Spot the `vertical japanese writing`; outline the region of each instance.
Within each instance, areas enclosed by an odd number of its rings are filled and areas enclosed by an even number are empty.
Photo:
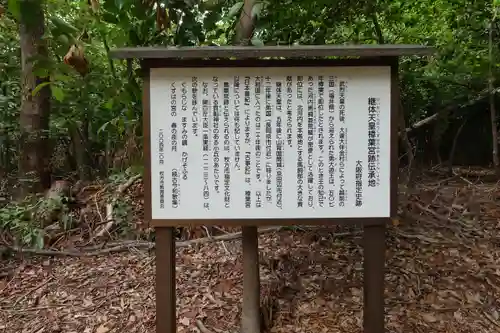
[[[171,116],[173,120],[171,124],[171,151],[173,152],[177,152],[178,144],[178,133],[176,120],[177,114],[177,94],[176,81],[171,82],[170,93],[170,104]]]
[[[177,122],[173,121],[171,125],[171,151],[173,152],[177,152],[178,148],[178,137]]]
[[[224,204],[225,208],[229,208],[231,199],[230,187],[231,179],[231,171],[230,162],[231,158],[229,152],[230,154],[230,141],[229,106],[229,97],[230,85],[228,81],[224,81],[223,86],[223,103],[224,127],[223,140],[224,162]]]
[[[272,125],[272,96],[271,92],[273,88],[270,77],[266,75],[265,82],[265,139],[266,153],[265,151],[266,165],[265,169],[266,171],[266,191],[265,195],[267,203],[272,203],[273,196],[272,195],[272,168],[273,164],[272,145],[273,136]]]
[[[377,97],[375,100],[376,110],[376,181],[378,187],[380,184],[380,98]]]
[[[171,148],[171,152],[178,152],[178,126],[177,122],[178,110],[178,96],[177,81],[172,81],[170,88],[170,112],[172,119],[171,127],[170,132]],[[171,208],[177,208],[179,203],[179,197],[180,193],[179,182],[178,170],[174,167],[171,172],[171,191],[170,195],[171,199]],[[165,182],[165,175],[164,173],[160,175],[160,182],[164,184]],[[181,98],[181,106],[182,104],[182,96]]]
[[[345,168],[347,160],[347,146],[346,142],[347,134],[347,128],[343,127],[340,127],[339,138],[339,189],[338,193],[339,197],[338,201],[339,203],[339,207],[344,207],[347,197],[347,192],[345,182],[346,184],[345,175]]]
[[[302,101],[303,97],[303,77],[298,75],[296,86],[296,99],[300,102],[297,106],[297,113],[296,117],[297,127],[297,189],[297,207],[302,208],[304,204],[304,195],[303,191],[304,175],[305,175],[304,168],[303,146],[304,144],[303,125],[304,117],[303,113],[304,113]]]
[[[188,89],[187,84],[188,83],[183,81],[181,84],[181,146],[185,148],[188,144],[188,99],[187,95]]]
[[[238,172],[241,168],[240,160],[241,156],[241,152],[240,139],[241,134],[240,113],[240,76],[234,76],[233,85],[233,96],[234,118],[234,167]]]
[[[210,209],[210,196],[209,175],[210,165],[209,167],[210,155],[211,132],[210,129],[210,104],[208,86],[208,82],[202,82],[202,144],[203,178],[203,189],[204,209]]]
[[[182,126],[181,135],[181,144],[183,147],[187,147],[188,145],[188,120],[187,116],[182,116],[181,121],[181,128]]]
[[[287,117],[286,126],[287,130],[286,131],[287,143],[290,148],[293,146],[293,105],[292,101],[293,99],[293,85],[292,76],[287,76],[286,79],[286,103]]]
[[[283,116],[282,101],[283,97],[282,92],[282,82],[276,81],[275,93],[276,97],[276,110],[277,114],[276,121],[276,206],[282,210],[283,204],[283,179],[284,157],[284,150],[283,127]]]
[[[245,147],[244,166],[245,182],[250,189],[251,183],[252,167],[251,163],[252,159],[251,157],[252,153],[249,148],[252,142],[251,131],[251,115],[250,110],[251,106],[250,91],[250,82],[251,78],[247,75],[244,80],[244,116],[245,114],[244,123],[244,128],[245,134],[244,139]],[[252,208],[252,196],[250,190],[245,190],[244,195],[245,204],[245,208]]]
[[[335,147],[336,143],[335,136],[335,93],[336,81],[334,76],[329,76],[328,83],[328,171],[329,175],[328,180],[329,188],[328,195],[329,203],[329,207],[335,207],[336,198],[335,189],[335,172],[336,164]]]
[[[163,129],[160,129],[158,135],[158,149],[159,153],[158,160],[158,164],[162,166],[165,164],[165,142],[164,133]],[[165,207],[165,185],[164,172],[163,170],[159,172],[159,197],[160,209],[164,209]]]
[[[223,148],[225,152],[229,152],[230,148],[230,134],[229,113],[229,82],[225,81],[223,85],[223,105],[224,109],[223,113],[224,117],[224,131],[223,138],[224,136],[223,144]]]
[[[339,121],[343,123],[345,123],[346,109],[346,97],[347,85],[346,81],[340,81],[339,86]]]
[[[183,151],[181,155],[181,167],[182,179],[184,180],[188,180],[188,156],[189,156],[187,151]]]
[[[318,76],[318,93],[317,103],[318,117],[317,122],[318,126],[317,133],[317,139],[319,152],[320,154],[318,158],[318,167],[317,171],[318,175],[318,184],[317,188],[318,200],[318,204],[321,208],[325,206],[325,169],[324,152],[325,148],[324,135],[324,91],[325,89],[324,84],[324,80],[323,76]]]
[[[311,75],[308,78],[308,95],[307,99],[308,113],[307,115],[308,117],[307,148],[308,156],[307,175],[308,205],[311,209],[314,205],[314,171],[313,167],[314,161],[314,151],[315,109],[314,83],[314,79]]]
[[[172,208],[176,208],[179,206],[180,202],[180,188],[179,173],[178,169],[174,168],[173,168],[171,172],[172,180],[171,186],[172,194]]]
[[[356,194],[355,202],[355,206],[360,208],[363,204],[363,184],[362,182],[363,168],[361,159],[356,161],[355,174],[355,196]]]
[[[220,190],[220,130],[219,128],[220,124],[220,117],[219,94],[219,80],[217,76],[213,76],[212,81],[213,88],[212,95],[212,101],[213,115],[212,126],[213,144],[212,149],[213,159],[213,163],[212,167],[213,169],[214,185],[213,183],[215,193],[219,194]]]
[[[159,165],[164,165],[165,163],[165,145],[164,130],[162,129],[160,129],[158,135],[158,150],[159,152],[158,157],[158,161]]]
[[[190,111],[188,106],[189,100],[188,96],[189,90],[188,82],[182,81],[181,86],[181,129],[180,133],[181,143],[181,157],[180,178],[184,181],[188,180],[188,139],[189,135],[188,120]],[[178,192],[180,192],[180,183],[179,186]],[[180,197],[180,194],[177,195]]]
[[[224,202],[225,208],[229,208],[230,206],[231,197],[230,188],[231,179],[230,164],[230,157],[228,156],[224,156]]]
[[[164,171],[160,171],[159,174],[159,188],[160,196],[159,200],[160,204],[160,209],[164,209],[165,207],[165,173]]]
[[[262,182],[262,163],[261,159],[262,155],[261,123],[262,122],[261,107],[262,80],[262,77],[256,75],[254,83],[254,109],[255,117],[254,115],[255,137],[255,178],[258,183]],[[262,208],[262,190],[259,188],[255,190],[255,208]]]
[[[198,77],[194,76],[191,81],[191,107],[192,113],[191,120],[192,128],[192,132],[195,137],[198,137],[199,127],[199,122],[198,124],[199,119],[198,102]]]
[[[150,125],[152,205],[154,219],[305,218],[338,218],[387,217],[390,210],[388,205],[390,190],[388,182],[390,163],[384,158],[390,156],[389,133],[381,132],[390,129],[390,68],[371,67],[364,70],[345,68],[292,68],[272,67],[261,70],[239,68],[201,68],[194,72],[181,68],[151,71],[151,121]]]
[[[379,105],[379,101],[374,97],[369,97],[368,100],[368,187],[377,187],[379,184],[379,178],[378,165],[379,161],[378,151],[379,147],[377,140],[378,130],[377,126],[377,122],[379,122],[377,110],[377,106]]]

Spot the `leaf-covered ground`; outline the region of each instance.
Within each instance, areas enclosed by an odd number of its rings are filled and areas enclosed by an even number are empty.
[[[401,217],[387,231],[386,315],[388,332],[500,332],[500,222],[499,189],[492,185],[472,185],[460,180],[457,184],[425,184],[401,201]],[[12,270],[12,274],[0,280],[0,331],[8,333],[31,332],[155,332],[154,252],[133,250],[126,253],[117,253],[93,257],[55,258],[39,257],[0,263],[5,270]],[[267,332],[362,332],[362,249],[359,228],[341,229],[333,227],[284,230],[260,236],[262,293],[262,306],[269,320]],[[239,332],[242,276],[241,245],[239,240],[222,242],[213,242],[177,250],[178,332]]]

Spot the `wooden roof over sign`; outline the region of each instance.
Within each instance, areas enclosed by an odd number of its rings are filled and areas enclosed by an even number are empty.
[[[314,45],[280,46],[211,46],[189,47],[139,47],[119,48],[111,51],[111,57],[121,59],[129,59],[133,58],[142,59],[192,59],[237,58],[259,58],[270,57],[293,58],[306,58],[329,57],[335,56],[340,57],[391,57],[417,55],[428,55],[433,53],[434,49],[430,47],[421,45],[393,44],[385,44],[381,45],[373,44],[351,45]]]

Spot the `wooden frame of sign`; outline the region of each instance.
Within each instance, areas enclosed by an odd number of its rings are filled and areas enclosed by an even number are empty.
[[[300,225],[361,224],[364,228],[364,332],[384,333],[384,298],[385,224],[397,215],[398,125],[399,92],[398,77],[398,56],[429,54],[431,50],[426,47],[407,45],[353,45],[347,46],[131,48],[112,51],[114,57],[124,59],[141,58],[144,72],[143,93],[145,153],[145,218],[156,229],[156,309],[157,333],[176,333],[175,245],[174,228],[178,226],[209,225],[243,226],[243,296],[242,333],[256,333],[260,331],[258,250],[257,227],[271,225]],[[325,59],[320,57],[353,57],[357,59]]]

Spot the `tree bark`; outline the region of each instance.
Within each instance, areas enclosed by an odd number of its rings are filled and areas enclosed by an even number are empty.
[[[19,174],[20,188],[18,194],[18,199],[23,199],[28,195],[43,191],[46,188],[50,187],[49,152],[49,141],[50,93],[49,85],[44,86],[34,97],[32,93],[36,86],[49,79],[36,76],[33,70],[33,57],[48,57],[47,46],[43,39],[45,21],[42,0],[25,0],[22,5],[20,21],[21,69],[22,88],[20,118],[20,134],[19,147],[20,151]]]
[[[91,174],[91,169],[92,169],[88,151],[88,121],[84,115],[83,119],[82,124],[76,123],[72,124],[69,128],[69,133],[72,140],[73,152],[76,162],[78,174],[79,179],[85,181],[90,180]]]
[[[414,184],[414,172],[413,168],[415,167],[414,162],[415,161],[414,148],[410,140],[407,132],[405,131],[406,125],[405,115],[402,101],[400,99],[400,106],[398,120],[399,118],[399,127],[401,130],[401,138],[404,144],[405,149],[407,154],[408,162],[408,171],[407,175],[406,184],[408,187],[412,188]]]
[[[254,28],[254,24],[252,15],[252,11],[255,4],[255,0],[245,0],[242,9],[240,16],[239,22],[236,28],[236,37],[235,44],[244,45],[248,45],[251,39],[253,32]]]
[[[497,177],[500,178],[500,160],[498,150],[498,139],[497,116],[496,112],[495,99],[496,95],[492,92],[489,96],[490,114],[491,125],[492,139],[492,158],[493,164]],[[496,19],[496,8],[494,3],[493,5],[493,10],[494,12],[490,21],[489,32],[489,69],[488,88],[491,92],[494,86],[494,82],[493,65],[494,61],[493,52],[493,35],[494,23]]]
[[[459,137],[464,127],[467,122],[467,117],[462,123],[458,129],[454,137],[451,149],[449,154],[449,158],[447,163],[448,165],[448,173],[449,177],[453,177],[453,164],[456,150]]]

